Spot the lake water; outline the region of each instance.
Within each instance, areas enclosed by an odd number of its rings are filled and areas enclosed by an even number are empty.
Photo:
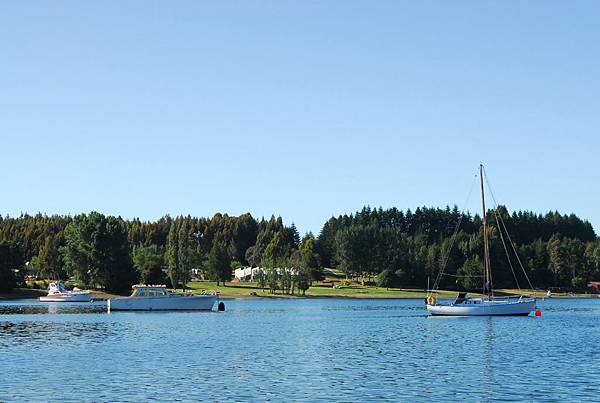
[[[540,302],[543,317],[449,318],[427,317],[421,300],[372,300],[326,299],[285,300],[250,299],[226,301],[226,312],[138,313],[128,312],[106,313],[104,304],[45,304],[34,301],[0,302],[0,401],[161,401],[174,400],[245,401],[414,401],[419,400],[470,401],[509,400],[587,401],[600,399],[600,299],[554,299]]]

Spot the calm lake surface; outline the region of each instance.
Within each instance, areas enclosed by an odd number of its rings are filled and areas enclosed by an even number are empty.
[[[600,299],[553,299],[540,302],[543,317],[451,318],[427,317],[421,300],[366,300],[332,299],[280,300],[251,299],[226,301],[226,312],[141,313],[123,312],[107,314],[103,303],[77,304],[46,304],[35,301],[0,302],[0,401],[161,401],[174,400],[245,401],[370,401],[461,400],[478,401],[501,400],[585,401],[600,400]]]

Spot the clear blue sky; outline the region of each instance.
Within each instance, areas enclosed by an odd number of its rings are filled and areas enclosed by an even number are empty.
[[[599,185],[600,117],[600,3],[596,1],[501,1],[278,1],[262,1],[64,1],[4,2],[0,11],[0,214],[38,213],[75,213],[94,211],[151,221],[167,213],[212,216],[216,211],[236,215],[247,211],[256,216],[281,215],[287,223],[295,222],[301,231],[318,231],[329,216],[357,211],[364,205],[405,208],[463,203],[480,160],[486,164],[497,198],[511,210],[574,212],[600,229],[600,189]]]

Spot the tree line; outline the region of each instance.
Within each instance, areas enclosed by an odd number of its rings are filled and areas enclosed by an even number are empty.
[[[72,217],[57,215],[50,216],[39,214],[33,216],[24,214],[19,217],[0,217],[0,292],[24,285],[27,268],[35,267],[42,278],[61,279],[72,277],[85,286],[105,288],[109,292],[126,292],[137,282],[149,284],[166,284],[175,288],[185,288],[194,272],[218,283],[231,281],[232,268],[244,265],[262,266],[272,289],[292,293],[296,290],[306,290],[313,279],[319,279],[321,267],[315,249],[314,236],[308,234],[301,239],[294,224],[286,226],[280,216],[257,220],[247,213],[236,217],[218,214],[209,219],[186,216],[172,217],[166,216],[156,221],[126,220],[93,212]]]
[[[384,210],[366,207],[355,214],[333,217],[325,223],[317,240],[319,254],[324,265],[341,268],[349,276],[375,276],[381,286],[424,286],[429,278],[432,283],[443,266],[445,275],[441,280],[440,287],[451,289],[477,289],[481,284],[483,241],[482,218],[461,212],[456,208],[420,208],[404,212],[394,208]],[[496,212],[489,210],[486,214],[494,283],[496,288],[516,288],[517,282],[522,288],[529,284],[519,267],[521,263],[535,288],[557,287],[571,289],[583,289],[589,280],[600,278],[600,243],[590,223],[572,214],[568,215],[552,212],[542,215],[527,211],[509,213],[505,207],[499,206]],[[509,261],[501,237],[511,250],[509,236],[514,245],[518,259],[514,256]],[[508,234],[501,235],[496,215],[504,221]],[[458,231],[453,235],[460,221]]]
[[[305,292],[313,281],[323,278],[323,267],[340,268],[348,277],[372,279],[382,286],[413,286],[421,288],[444,267],[443,288],[477,288],[481,271],[483,236],[480,216],[461,212],[456,208],[418,208],[414,211],[365,207],[358,213],[333,217],[324,224],[317,238],[310,233],[301,237],[294,225],[285,226],[280,216],[257,220],[249,214],[237,216],[217,214],[210,218],[165,216],[155,221],[127,220],[94,212],[73,216],[22,215],[18,217],[0,217],[0,292],[23,285],[27,267],[35,267],[43,278],[58,279],[74,277],[84,285],[103,288],[111,292],[127,292],[134,283],[166,283],[173,287],[184,288],[194,272],[219,283],[231,281],[232,268],[244,265],[265,267],[256,277],[260,287],[290,293]],[[542,215],[527,211],[510,213],[502,205],[497,212],[502,218],[519,257],[534,285],[541,288],[555,287],[583,289],[588,280],[600,278],[600,243],[590,223],[575,216],[552,212]],[[525,278],[506,257],[494,211],[488,212],[490,250],[495,287],[514,287],[515,282],[526,285]]]

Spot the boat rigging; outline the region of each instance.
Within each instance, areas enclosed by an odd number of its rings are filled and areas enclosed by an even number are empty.
[[[430,315],[457,316],[487,316],[510,315],[528,315],[536,309],[536,298],[520,295],[516,297],[494,297],[490,254],[489,233],[486,210],[484,181],[488,186],[495,206],[493,211],[500,237],[514,278],[519,291],[521,291],[518,281],[503,234],[505,232],[509,243],[531,289],[533,288],[516,250],[502,217],[498,212],[498,206],[492,193],[482,164],[480,164],[479,171],[482,207],[483,247],[482,276],[469,276],[473,277],[483,277],[482,297],[469,297],[467,292],[460,292],[457,298],[450,304],[443,304],[438,301],[437,297],[442,276],[452,274],[445,274],[444,271],[448,263],[448,259],[462,220],[462,215],[459,220],[453,233],[449,249],[440,271],[436,279],[432,290],[428,290],[426,301],[427,310]]]

